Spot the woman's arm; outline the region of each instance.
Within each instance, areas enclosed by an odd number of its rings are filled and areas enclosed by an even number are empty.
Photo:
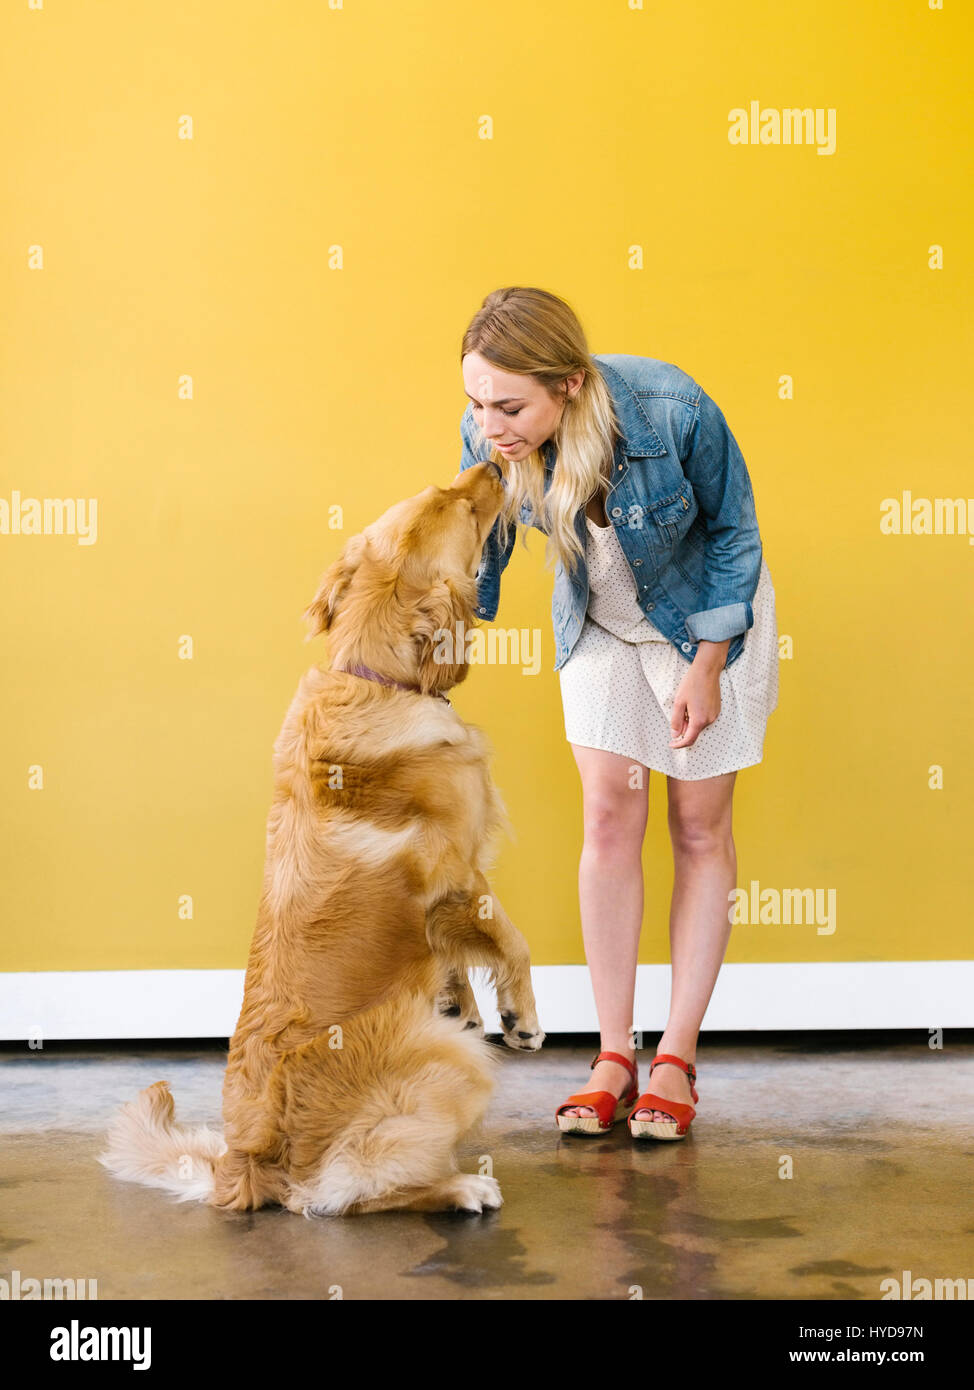
[[[740,449],[716,403],[702,389],[681,447],[681,463],[697,497],[700,519],[706,534],[706,575],[699,609],[686,618],[687,629],[694,642],[719,643],[749,629],[753,624],[752,602],[760,576],[762,549],[749,473]]]
[[[724,667],[730,639],[719,642],[701,641],[693,660],[682,679],[675,696],[671,724],[672,737],[670,748],[691,747],[701,731],[716,720],[721,710],[720,673]]]
[[[692,747],[703,728],[716,721],[721,709],[720,680],[731,638],[754,625],[752,603],[760,576],[762,553],[750,477],[740,449],[716,403],[702,389],[681,450],[681,461],[698,501],[700,518],[706,533],[706,570],[700,609],[686,618],[687,631],[698,646],[694,658],[677,689],[671,721],[671,748]]]

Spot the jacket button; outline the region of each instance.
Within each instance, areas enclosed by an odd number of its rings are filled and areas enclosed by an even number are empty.
[[[686,653],[691,651],[692,647],[690,643],[686,642],[681,644],[681,650]]]
[[[482,614],[486,613],[486,608],[482,606],[477,610]]]
[[[638,558],[634,560],[633,565],[637,567],[642,565],[642,560]]]
[[[611,510],[611,515],[615,517],[622,515],[622,509],[617,507]]]
[[[648,610],[652,610],[656,607],[654,602],[651,602],[647,604],[647,608]]]

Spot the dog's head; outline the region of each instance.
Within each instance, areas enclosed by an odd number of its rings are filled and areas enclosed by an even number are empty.
[[[462,472],[448,489],[429,486],[415,496],[397,503],[347,543],[342,553],[323,575],[317,595],[304,613],[309,625],[308,640],[327,631],[333,668],[362,663],[380,673],[431,693],[448,689],[464,679],[468,670],[465,634],[476,622],[477,573],[485,541],[503,505],[504,490],[497,470],[490,464],[477,464]]]

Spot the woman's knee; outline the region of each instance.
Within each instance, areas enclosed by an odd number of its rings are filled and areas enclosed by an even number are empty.
[[[734,856],[735,852],[732,829],[732,798],[736,773],[694,782],[678,782],[670,779],[668,786],[668,827],[675,855],[697,858],[719,855]]]
[[[645,795],[641,798],[637,792],[599,788],[586,792],[583,799],[584,846],[586,850],[604,857],[630,857],[641,852],[647,821],[647,810]]]
[[[674,853],[685,857],[702,858],[724,855],[730,857],[735,855],[732,825],[729,815],[716,817],[699,812],[691,814],[669,814],[669,830]]]

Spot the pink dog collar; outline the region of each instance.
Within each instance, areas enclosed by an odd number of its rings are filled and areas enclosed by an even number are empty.
[[[341,672],[367,678],[380,683],[415,693],[431,694],[449,704],[447,696],[441,692],[424,692],[417,686],[405,684],[381,674],[362,664],[357,664],[350,668],[338,668]]]

